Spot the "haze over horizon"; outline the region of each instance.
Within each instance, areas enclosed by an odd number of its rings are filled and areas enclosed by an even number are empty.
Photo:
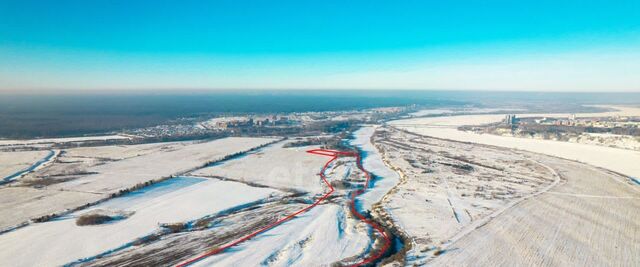
[[[521,2],[501,1],[460,3],[408,1],[389,3],[382,1],[267,2],[225,1],[214,2],[188,1],[177,3],[146,1],[44,1],[1,1],[0,6],[0,91],[42,90],[54,92],[63,89],[89,90],[174,89],[400,89],[595,92],[640,92],[640,11],[640,3],[636,1],[533,1]]]

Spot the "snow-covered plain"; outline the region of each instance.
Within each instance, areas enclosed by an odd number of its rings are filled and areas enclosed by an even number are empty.
[[[447,252],[434,259],[429,265],[434,266],[640,266],[640,224],[640,190],[638,186],[630,184],[625,178],[613,173],[587,165],[555,158],[539,155],[538,162],[557,170],[563,177],[563,182],[544,193],[513,206],[474,231],[462,236],[449,245]]]
[[[408,265],[423,265],[442,244],[447,242],[459,233],[475,227],[493,213],[548,187],[557,179],[550,170],[531,159],[531,155],[509,150],[422,137],[390,128],[384,128],[375,133],[374,142],[382,152],[385,161],[401,173],[401,183],[383,199],[382,203],[394,224],[402,230],[410,243],[411,248],[406,255]]]
[[[279,194],[275,189],[251,187],[240,183],[200,178],[175,178],[144,192],[132,193],[126,201],[117,198],[106,202],[93,208],[74,213],[59,219],[44,223],[34,224],[0,236],[0,266],[54,266],[69,263],[79,259],[92,256],[119,247],[158,230],[160,223],[172,223],[183,222],[199,218],[231,208]],[[129,218],[101,225],[77,226],[75,217],[98,209],[133,212]],[[161,193],[153,193],[160,189]]]
[[[367,226],[360,221],[349,219],[350,213],[347,207],[333,204],[327,204],[316,207],[307,213],[272,230],[240,245],[222,254],[214,255],[193,265],[196,266],[326,266],[345,258],[364,253],[370,241],[367,232]]]
[[[347,263],[358,261],[371,248],[370,227],[352,215],[348,204],[350,200],[347,193],[352,189],[343,185],[340,181],[349,181],[353,183],[363,180],[363,175],[357,168],[353,157],[345,157],[337,160],[325,171],[328,181],[335,185],[335,191],[330,197],[311,209],[246,241],[219,254],[207,257],[197,264],[208,266],[256,266],[260,265],[279,266],[325,266],[342,261]],[[156,265],[164,260],[176,264],[198,256],[217,247],[229,244],[261,229],[268,224],[284,218],[307,207],[329,190],[324,182],[320,191],[303,194],[291,194],[281,199],[273,198],[244,210],[213,218],[209,226],[191,231],[167,234],[157,241],[123,250],[106,257],[87,263],[87,265],[108,266],[123,264],[146,265]],[[318,182],[322,181],[318,173],[330,157],[306,153],[310,147],[292,148],[283,148],[276,144],[207,168],[207,172],[228,167],[239,168],[265,167],[264,173],[268,173],[270,168],[275,166],[251,164],[274,163],[276,168],[305,168],[311,170],[306,179]],[[244,174],[248,181],[241,181],[237,178],[227,177],[226,181],[239,181],[252,185],[263,187],[271,182],[256,169]],[[225,181],[223,178],[216,177],[207,179]],[[294,176],[285,176],[281,178],[298,179]],[[295,161],[302,161],[303,165],[297,166]],[[289,190],[291,185],[283,188]]]
[[[7,146],[16,146],[39,145],[52,145],[58,143],[75,143],[79,142],[100,141],[113,140],[128,139],[132,138],[130,136],[120,135],[107,135],[105,136],[95,136],[79,137],[57,138],[35,139],[18,140],[0,139],[0,147]]]
[[[253,266],[257,265],[276,266],[327,266],[338,261],[365,253],[370,245],[369,228],[365,223],[354,218],[348,206],[331,203],[318,205],[308,212],[221,254],[212,256],[199,262],[194,266]],[[221,176],[264,185],[308,191],[317,194],[327,189],[318,174],[321,168],[330,158],[305,152],[315,147],[284,148],[279,145],[269,147],[240,159],[196,171],[192,175],[206,175]],[[347,178],[351,173],[353,162],[339,160],[338,162],[347,164],[332,164],[326,173],[330,182]],[[342,195],[341,202],[349,199],[338,190],[333,195],[338,196]],[[262,170],[255,168],[251,166],[260,166]]]
[[[224,156],[250,149],[275,140],[267,138],[238,138],[232,137],[201,143],[191,143],[178,148],[160,153],[153,153],[117,161],[107,164],[95,166],[88,170],[98,173],[65,183],[54,185],[50,189],[69,189],[92,192],[107,193],[112,192],[125,186],[129,186],[146,181],[184,172],[203,165],[208,162],[223,158]]]
[[[39,177],[34,180],[53,179],[60,179],[56,174],[60,173],[66,175],[66,170],[72,165],[79,170],[82,174],[70,176],[71,180],[59,182],[39,189],[19,184],[11,187],[0,187],[0,208],[0,230],[33,218],[78,207],[107,197],[111,194],[144,182],[182,173],[202,166],[209,162],[221,159],[228,155],[249,150],[255,147],[266,144],[275,140],[268,138],[226,138],[200,143],[191,142],[171,143],[165,144],[151,153],[140,152],[139,156],[132,152],[127,152],[132,156],[123,159],[109,160],[91,158],[94,152],[100,154],[104,147],[81,148],[82,152],[75,152],[75,148],[66,150],[73,156],[69,158],[63,157],[58,161],[31,175],[38,176],[40,172],[47,173],[50,177]],[[78,167],[69,161],[90,159],[91,164]],[[147,150],[149,145],[127,146],[126,150],[136,149]],[[59,170],[57,173],[50,170]]]
[[[110,160],[119,160],[155,153],[166,152],[176,150],[182,147],[198,143],[194,141],[186,141],[182,142],[151,143],[148,144],[130,145],[121,145],[93,147],[80,147],[65,150],[65,156],[71,158],[84,158],[89,157]]]
[[[49,154],[49,151],[43,150],[45,151],[32,151],[10,152],[0,152],[0,180],[3,180],[3,178],[10,176],[20,171],[24,170],[28,168],[38,161],[42,159]]]
[[[605,169],[632,176],[640,175],[640,152],[599,146],[546,140],[518,138],[458,131],[460,125],[477,125],[501,121],[505,115],[464,115],[413,119],[393,121],[388,124],[397,128],[422,135],[464,142],[455,146],[468,146],[470,151],[479,147],[475,143],[517,149],[519,150],[504,150],[503,155],[514,153],[525,155],[526,160],[516,162],[534,161],[559,174],[560,179],[514,205],[493,212],[486,220],[476,217],[470,225],[442,244],[445,252],[434,258],[420,256],[409,259],[413,263],[437,266],[583,266],[587,265],[606,266],[632,266],[639,262],[638,253],[638,235],[632,234],[638,231],[637,217],[638,202],[640,189],[629,179]],[[424,187],[413,186],[410,181],[406,185],[406,193],[401,190],[390,199],[399,201],[399,205],[391,206],[392,213],[410,233],[432,216],[415,212],[403,213],[402,207],[412,202],[419,203],[422,198],[419,193]],[[618,111],[601,113],[575,114],[580,117],[640,116],[640,108],[616,107]],[[570,114],[519,114],[520,117],[542,116],[549,117],[568,117]],[[415,246],[411,253],[418,254],[435,250]],[[472,155],[487,161],[488,153],[482,152]],[[580,161],[594,166],[556,158],[558,157]],[[435,205],[436,201],[429,199],[426,208]],[[422,227],[439,227],[435,221]],[[429,142],[448,142],[426,137]],[[423,240],[431,241],[432,235],[426,235]],[[475,201],[474,207],[482,206],[482,202]],[[533,176],[541,172],[531,171],[529,175]],[[432,149],[423,154],[439,152]],[[409,143],[396,142],[401,147]],[[534,155],[523,150],[540,153]],[[456,202],[451,201],[455,212]],[[456,185],[456,190],[465,189]],[[409,179],[418,175],[407,175]],[[550,157],[541,154],[556,156]]]
[[[298,147],[284,148],[282,144],[275,144],[258,151],[247,155],[241,158],[237,159],[194,171],[191,175],[198,176],[212,176],[226,178],[239,181],[253,183],[271,187],[296,190],[300,191],[317,193],[322,192],[325,186],[323,182],[319,179],[318,174],[324,164],[328,158],[308,153],[306,151],[317,147]]]
[[[477,125],[498,122],[504,118],[504,114],[500,115],[472,115],[419,118],[393,121],[388,124],[398,128],[423,135],[446,139],[519,149],[575,160],[622,173],[627,175],[636,177],[640,176],[640,152],[636,151],[584,144],[547,140],[529,139],[476,133],[460,131],[456,128],[463,125]],[[640,108],[626,107],[611,107],[619,110],[602,113],[584,113],[576,114],[577,117],[591,117],[626,116],[640,116]],[[519,117],[537,117],[541,116],[552,117],[567,117],[571,114],[520,114]]]

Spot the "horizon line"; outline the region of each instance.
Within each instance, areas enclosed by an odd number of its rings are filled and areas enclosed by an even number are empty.
[[[81,94],[104,93],[138,93],[147,92],[170,93],[177,93],[181,92],[185,93],[244,92],[293,91],[308,91],[312,90],[353,92],[356,91],[394,91],[429,92],[485,92],[508,93],[547,93],[551,94],[558,93],[595,94],[640,94],[640,88],[636,90],[613,90],[591,91],[565,90],[555,90],[533,89],[529,90],[517,89],[454,89],[448,88],[444,89],[430,88],[419,89],[415,88],[329,88],[316,87],[296,88],[161,88],[142,87],[138,88],[74,88],[68,89],[54,88],[0,89],[0,94],[23,94],[27,95],[32,94],[57,94],[76,93]]]

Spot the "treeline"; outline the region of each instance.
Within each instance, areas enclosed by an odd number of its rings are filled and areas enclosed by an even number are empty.
[[[636,136],[640,136],[640,128],[630,127],[617,127],[609,128],[593,127],[573,126],[551,125],[519,125],[517,128],[524,134],[538,134],[542,133],[557,134],[570,134],[593,133],[603,133],[621,135]]]

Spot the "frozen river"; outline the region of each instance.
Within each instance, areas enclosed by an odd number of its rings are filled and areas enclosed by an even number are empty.
[[[371,138],[377,126],[366,126],[361,128],[353,133],[353,138],[349,143],[361,150],[363,167],[374,176],[370,189],[365,193],[358,197],[359,202],[358,203],[360,208],[366,210],[370,210],[373,204],[380,201],[385,194],[399,182],[399,177],[397,173],[387,167],[384,163],[380,154],[371,142]]]
[[[574,160],[621,173],[633,177],[640,177],[640,152],[631,150],[584,144],[547,140],[531,139],[484,134],[480,134],[457,130],[460,125],[478,125],[500,121],[505,115],[471,115],[417,118],[393,121],[388,124],[395,127],[422,135],[445,139],[518,149]],[[575,114],[579,117],[588,117],[622,115],[640,115],[640,108],[626,108],[616,112],[585,114]],[[518,117],[541,116],[549,117],[554,116],[566,116],[570,114],[522,114]]]

